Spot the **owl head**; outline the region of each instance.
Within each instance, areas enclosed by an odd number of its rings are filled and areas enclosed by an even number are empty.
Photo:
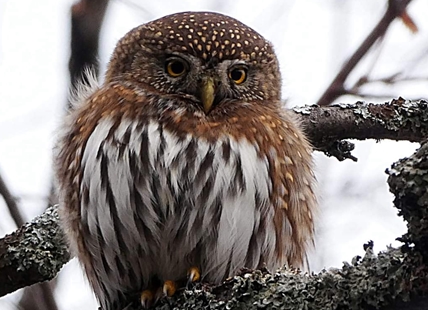
[[[146,91],[151,91],[156,94],[168,95],[188,102],[207,113],[222,104],[233,102],[244,104],[250,102],[264,104],[280,101],[281,80],[277,60],[271,44],[255,31],[237,20],[221,14],[208,12],[183,12],[161,18],[135,28],[125,35],[118,43],[111,59],[106,77],[106,82],[125,81],[135,87],[140,87]]]

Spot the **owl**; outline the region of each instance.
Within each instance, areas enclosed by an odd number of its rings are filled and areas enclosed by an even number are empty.
[[[298,123],[281,105],[281,78],[277,59],[271,44],[255,31],[237,20],[221,14],[206,12],[185,12],[163,17],[133,29],[119,41],[113,53],[102,85],[94,85],[82,95],[67,117],[56,146],[55,159],[62,223],[71,247],[81,263],[92,288],[103,310],[119,310],[136,301],[147,307],[164,295],[169,296],[182,284],[199,280],[216,284],[238,272],[243,267],[254,269],[264,267],[273,270],[284,265],[300,267],[305,263],[308,248],[313,244],[314,218],[317,210],[311,148]]]

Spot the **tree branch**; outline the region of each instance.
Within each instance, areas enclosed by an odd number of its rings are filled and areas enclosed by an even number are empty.
[[[24,222],[23,218],[19,210],[18,206],[16,202],[16,198],[12,195],[3,179],[1,175],[0,176],[0,194],[3,198],[5,202],[11,216],[15,223],[18,227],[22,225]]]
[[[40,282],[46,281],[54,278],[64,264],[69,261],[70,255],[61,229],[58,224],[58,213],[55,207],[50,207],[43,214],[37,217],[31,222],[22,226],[15,232],[0,239],[0,297],[21,288]]]
[[[86,78],[85,75],[82,74],[86,68],[91,68],[97,75],[99,66],[98,57],[99,35],[107,7],[108,3],[108,0],[81,0],[72,6],[71,13],[71,54],[69,62],[69,68],[71,87],[76,87],[77,83]]]
[[[355,257],[351,264],[345,263],[341,269],[335,269],[310,275],[290,269],[283,269],[272,274],[266,271],[247,271],[226,281],[221,285],[213,287],[208,285],[200,284],[193,288],[186,290],[169,300],[165,300],[155,309],[171,309],[175,307],[182,309],[309,309],[317,310],[334,309],[378,309],[385,306],[392,305],[396,302],[409,301],[412,296],[426,293],[428,289],[417,283],[422,278],[428,276],[428,271],[421,260],[408,253],[403,254],[400,249],[390,249],[375,256],[370,245],[364,257]],[[137,301],[122,310],[142,310]]]
[[[389,0],[387,10],[379,22],[372,31],[353,54],[350,59],[346,61],[344,65],[328,87],[317,103],[318,105],[323,106],[328,105],[340,96],[346,93],[345,87],[344,85],[347,78],[351,72],[377,40],[385,35],[386,32],[392,21],[397,17],[402,15],[411,0]]]
[[[324,107],[317,106],[317,105],[294,108],[293,110],[296,115],[301,121],[310,140],[316,149],[325,152],[328,156],[332,155],[336,156],[340,161],[346,158],[351,158],[350,152],[353,148],[346,145],[344,154],[337,150],[338,142],[344,139],[355,139],[359,140],[372,139],[377,139],[404,140],[414,142],[422,142],[428,135],[428,102],[424,100],[414,101],[409,101],[399,98],[388,103],[382,104],[367,104],[360,102],[353,104],[340,104]],[[336,150],[339,154],[331,154]]]

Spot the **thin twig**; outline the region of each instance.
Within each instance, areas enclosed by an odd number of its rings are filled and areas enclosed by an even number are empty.
[[[16,198],[12,195],[2,177],[0,173],[0,195],[3,196],[5,202],[11,216],[14,221],[14,222],[17,227],[21,226],[24,222],[23,218],[19,210],[18,204],[16,202]]]
[[[349,75],[362,58],[366,55],[368,51],[378,39],[384,36],[392,21],[403,13],[407,6],[412,0],[388,0],[388,7],[384,15],[372,31],[362,43],[358,49],[354,53],[349,60],[348,60],[328,87],[317,103],[318,105],[323,106],[328,105],[341,95],[346,94],[344,83]]]

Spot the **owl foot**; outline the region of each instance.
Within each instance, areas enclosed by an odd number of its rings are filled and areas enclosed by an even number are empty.
[[[152,290],[147,289],[142,292],[140,297],[140,301],[143,308],[144,309],[146,309],[152,306],[154,303],[155,292]]]
[[[174,281],[169,280],[165,281],[163,285],[162,292],[164,297],[170,297],[174,295],[177,289],[177,285],[175,281]]]
[[[168,280],[163,283],[163,286],[159,287],[156,289],[147,289],[142,292],[140,296],[140,301],[143,308],[143,309],[147,309],[155,305],[161,298],[166,297],[170,297],[174,295],[177,289],[177,285],[175,281]]]
[[[187,273],[188,277],[187,284],[188,287],[190,284],[200,280],[200,271],[198,267],[194,266],[190,268],[189,269]]]
[[[143,290],[140,296],[140,301],[143,309],[147,309],[155,305],[161,298],[173,296],[176,292],[178,288],[183,288],[185,283],[186,283],[186,279],[182,279],[177,282],[176,281],[168,280],[164,281],[162,286],[155,285],[155,288]],[[200,271],[198,267],[192,267],[188,269],[187,276],[187,288],[191,284],[200,280]]]

